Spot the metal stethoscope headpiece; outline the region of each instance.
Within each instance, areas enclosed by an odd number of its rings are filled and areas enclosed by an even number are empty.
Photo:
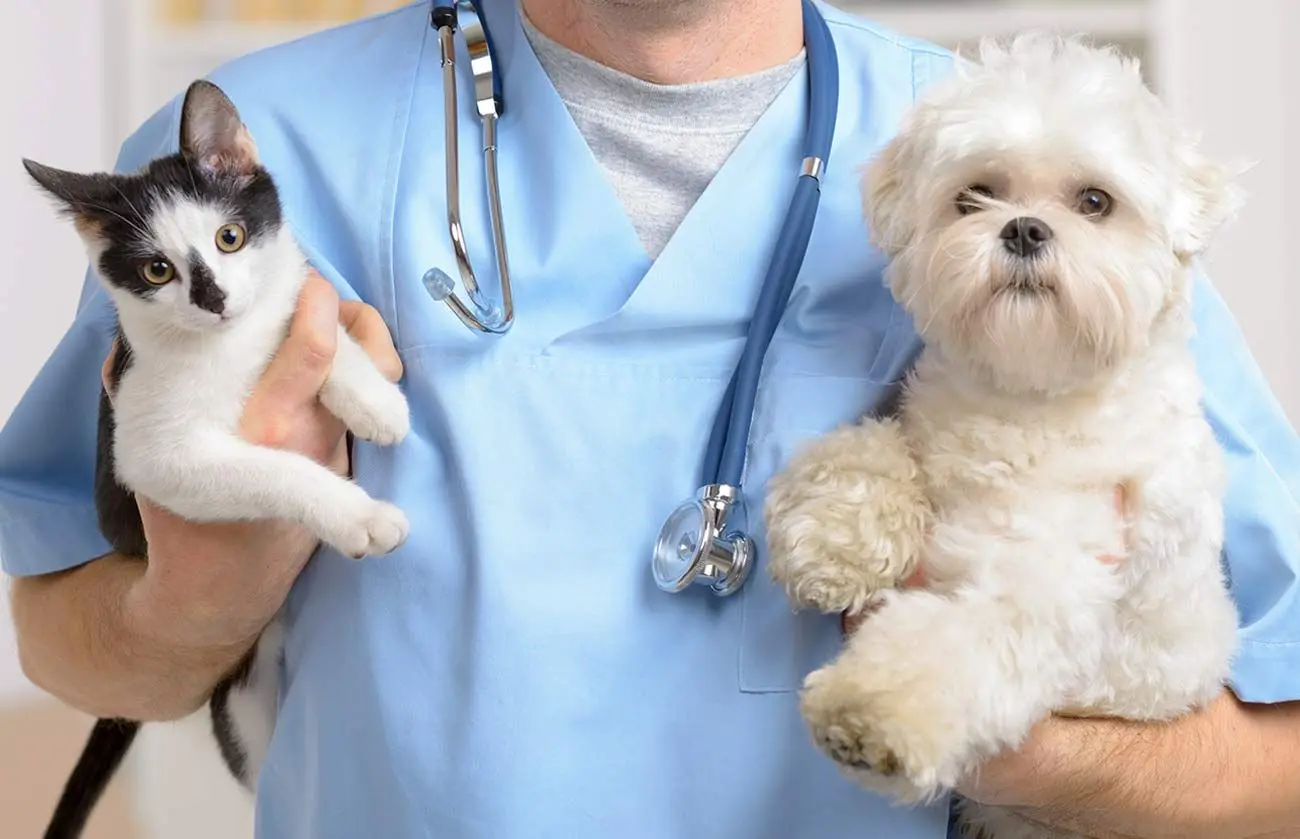
[[[433,266],[423,277],[424,286],[433,299],[444,300],[466,326],[490,333],[504,333],[510,329],[514,315],[508,255],[502,218],[497,163],[497,121],[504,109],[499,76],[494,72],[491,39],[485,24],[471,0],[435,0],[429,22],[438,34],[443,75],[446,185],[448,224],[459,271],[468,299],[468,305],[456,295],[454,280],[442,269]],[[483,151],[493,238],[501,290],[499,308],[484,297],[469,259],[460,214],[459,187],[458,107],[455,67],[455,32],[458,27],[463,32],[474,82],[475,98],[483,129]]]
[[[720,596],[731,595],[743,585],[752,567],[755,547],[748,533],[747,509],[738,488],[723,484],[713,484],[701,488],[697,496],[681,504],[666,521],[655,543],[652,564],[655,581],[659,588],[670,593],[680,592],[693,584],[704,585]]]

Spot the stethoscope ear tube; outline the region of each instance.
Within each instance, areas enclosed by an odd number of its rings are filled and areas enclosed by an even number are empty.
[[[436,0],[430,14],[430,24],[438,34],[443,79],[447,222],[460,276],[469,303],[462,301],[455,293],[455,280],[439,267],[432,267],[423,276],[422,283],[432,298],[445,302],[467,327],[487,333],[503,334],[511,328],[514,317],[510,270],[502,216],[497,161],[497,122],[503,106],[499,73],[494,72],[491,39],[486,24],[472,0]],[[482,294],[469,257],[460,217],[459,186],[459,118],[455,71],[456,61],[454,34],[463,15],[467,22],[462,29],[473,75],[476,108],[483,125],[483,154],[494,247],[500,285],[501,307],[496,306]]]
[[[750,429],[763,360],[792,293],[811,238],[820,197],[820,183],[827,167],[836,124],[838,96],[838,56],[826,22],[809,0],[803,0],[803,18],[808,61],[808,117],[801,168],[782,229],[779,233],[755,309],[744,349],[724,395],[706,449],[700,483],[740,487]]]
[[[750,335],[733,378],[734,387],[730,387],[731,403],[727,412],[725,440],[746,440],[749,434],[764,357],[791,294],[810,239],[820,195],[820,185],[815,177],[801,174],[792,198],[789,212],[790,222],[783,229],[777,241],[771,269],[775,280],[762,288],[750,330]],[[741,444],[721,447],[716,477],[712,482],[740,486],[747,448]]]

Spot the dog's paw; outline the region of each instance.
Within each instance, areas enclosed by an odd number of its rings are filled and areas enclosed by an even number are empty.
[[[372,499],[367,496],[364,501],[324,527],[320,537],[343,554],[355,559],[391,553],[405,541],[409,533],[409,522],[403,511],[391,503]]]
[[[321,399],[326,408],[343,422],[356,438],[380,445],[393,445],[402,441],[409,433],[411,421],[408,401],[398,385],[376,378],[355,389],[327,388],[322,390]]]
[[[838,765],[843,773],[864,787],[889,796],[899,803],[913,804],[931,801],[958,781],[966,752],[964,727],[958,719],[952,719],[915,690],[874,685],[864,676],[837,662],[809,675],[800,698],[800,708],[815,745]]]
[[[772,578],[785,590],[788,598],[797,606],[814,608],[826,614],[858,614],[871,608],[883,590],[894,587],[899,580],[893,573],[877,573],[878,564],[869,557],[864,563],[861,556],[844,551],[836,534],[820,531],[809,533],[784,549],[772,548],[768,566]]]
[[[895,587],[916,570],[930,513],[918,471],[905,447],[897,427],[891,423],[869,422],[835,430],[797,453],[769,485],[765,508],[769,573],[796,605],[816,608],[825,613],[857,613],[869,607],[881,591]]]

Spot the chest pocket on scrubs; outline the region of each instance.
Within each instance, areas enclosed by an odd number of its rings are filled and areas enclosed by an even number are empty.
[[[756,402],[744,482],[749,503],[750,530],[759,544],[759,561],[741,594],[743,612],[738,673],[741,692],[782,693],[799,690],[806,675],[833,656],[842,644],[839,618],[807,610],[796,612],[784,592],[769,576],[762,511],[768,481],[804,444],[842,424],[854,422],[865,414],[887,412],[919,343],[909,318],[889,299],[887,290],[868,279],[864,291],[860,274],[849,282],[858,287],[839,300],[836,283],[813,292],[798,287],[769,351],[769,369],[764,375]]]

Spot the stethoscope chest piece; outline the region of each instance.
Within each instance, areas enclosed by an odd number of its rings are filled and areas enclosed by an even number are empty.
[[[735,487],[724,484],[712,484],[701,488],[695,497],[683,503],[668,517],[655,543],[652,566],[656,583],[660,589],[672,593],[683,591],[692,584],[703,585],[719,596],[728,596],[741,588],[753,565],[755,545],[747,533],[747,515],[743,498]]]

